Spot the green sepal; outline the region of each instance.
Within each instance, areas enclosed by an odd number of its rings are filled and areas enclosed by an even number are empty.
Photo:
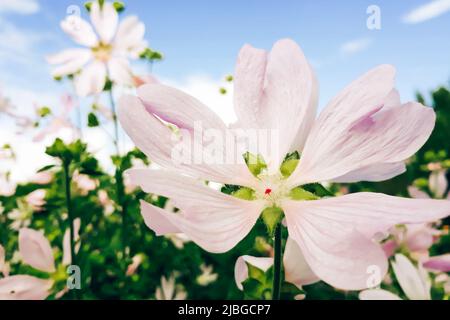
[[[285,158],[283,162],[280,167],[280,171],[283,176],[284,177],[288,177],[293,173],[297,166],[299,162],[300,157],[299,152],[295,151],[293,152],[288,154]]]
[[[247,152],[243,154],[244,159],[250,172],[256,177],[265,169],[267,168],[267,166],[262,156],[258,154],[258,155],[251,154],[250,152]]]
[[[313,193],[308,191],[300,187],[297,187],[291,190],[289,196],[294,200],[316,200],[320,198]]]
[[[246,187],[242,187],[237,190],[233,192],[232,193],[233,196],[244,200],[254,200],[255,198],[255,194],[254,190],[251,189]]]
[[[281,208],[275,207],[268,207],[263,210],[263,211],[261,215],[262,219],[266,226],[268,230],[269,235],[272,237],[274,233],[276,227],[281,221],[284,215],[284,213]]]

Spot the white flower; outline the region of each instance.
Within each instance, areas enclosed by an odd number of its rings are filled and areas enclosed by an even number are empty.
[[[112,3],[106,1],[101,7],[98,2],[93,1],[90,11],[90,18],[92,25],[80,17],[75,15],[69,16],[61,22],[61,28],[78,44],[88,48],[71,48],[50,56],[46,59],[51,64],[59,65],[52,71],[53,76],[60,77],[77,73],[75,79],[75,88],[78,95],[85,96],[102,92],[108,76],[115,84],[132,86],[134,83],[128,59],[137,59],[148,45],[144,39],[145,25],[135,16],[128,16],[119,23],[118,14]]]
[[[397,280],[403,292],[409,300],[431,300],[431,296],[430,292],[431,288],[431,282],[428,273],[423,269],[422,265],[415,267],[410,260],[408,260],[403,254],[397,254],[394,261],[391,264]],[[401,300],[401,298],[394,294],[386,290],[380,289],[371,289],[360,292],[359,298],[362,300]]]
[[[167,280],[163,275],[161,278],[161,286],[157,288],[155,295],[157,301],[158,300],[185,300],[187,296],[187,294],[181,286],[176,286],[175,281],[175,277],[176,276],[172,275]]]

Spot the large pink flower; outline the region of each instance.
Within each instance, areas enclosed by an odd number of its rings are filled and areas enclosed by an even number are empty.
[[[394,68],[387,65],[376,67],[349,85],[331,101],[315,121],[318,89],[312,69],[298,46],[292,40],[281,40],[268,52],[245,45],[240,52],[235,73],[234,106],[239,120],[232,128],[278,129],[277,145],[278,153],[270,149],[261,154],[268,167],[254,176],[243,161],[231,164],[183,163],[172,161],[171,155],[178,142],[165,122],[173,124],[186,132],[195,134],[195,121],[201,121],[203,129],[227,130],[226,125],[209,109],[196,99],[175,89],[159,84],[147,84],[138,88],[138,97],[126,96],[120,100],[119,118],[123,127],[138,147],[154,161],[162,166],[164,170],[134,169],[129,171],[131,179],[145,191],[169,197],[180,211],[173,214],[142,201],[141,208],[146,224],[158,234],[183,233],[206,250],[218,253],[230,250],[247,235],[265,208],[274,206],[282,209],[286,218],[289,235],[298,245],[308,265],[319,278],[337,288],[355,290],[366,288],[370,270],[377,266],[382,279],[387,270],[387,260],[381,248],[372,238],[377,232],[385,232],[395,224],[428,222],[450,215],[450,202],[445,200],[409,199],[368,192],[318,199],[301,188],[305,184],[328,181],[379,181],[391,178],[405,171],[404,161],[416,152],[428,138],[434,126],[435,115],[432,109],[413,102],[402,104],[394,87]],[[249,196],[245,199],[219,192],[207,186],[202,180],[247,187]],[[287,154],[296,151],[301,155],[299,163],[290,175],[280,173],[280,167]]]

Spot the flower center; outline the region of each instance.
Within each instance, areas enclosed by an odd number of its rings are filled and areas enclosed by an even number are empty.
[[[112,46],[108,44],[105,44],[100,42],[96,47],[94,47],[91,49],[93,54],[95,58],[96,59],[103,62],[106,62],[110,59],[112,51]]]
[[[258,177],[260,181],[260,187],[255,190],[255,194],[256,198],[265,200],[267,202],[267,206],[276,206],[280,205],[280,201],[284,198],[288,197],[289,191],[286,187],[284,183],[285,180],[281,174],[268,175],[262,172]]]

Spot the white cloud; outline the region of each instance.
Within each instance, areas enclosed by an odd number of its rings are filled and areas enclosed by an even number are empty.
[[[372,44],[372,40],[369,38],[359,38],[361,39],[356,39],[343,43],[339,49],[341,54],[346,56],[354,54],[365,50]]]
[[[450,0],[435,0],[415,8],[402,17],[403,23],[414,24],[426,21],[432,19],[441,15],[445,13],[450,10]]]
[[[25,14],[23,15],[33,14],[38,12],[40,8],[39,4],[37,0],[0,0],[0,12],[10,13]]]

